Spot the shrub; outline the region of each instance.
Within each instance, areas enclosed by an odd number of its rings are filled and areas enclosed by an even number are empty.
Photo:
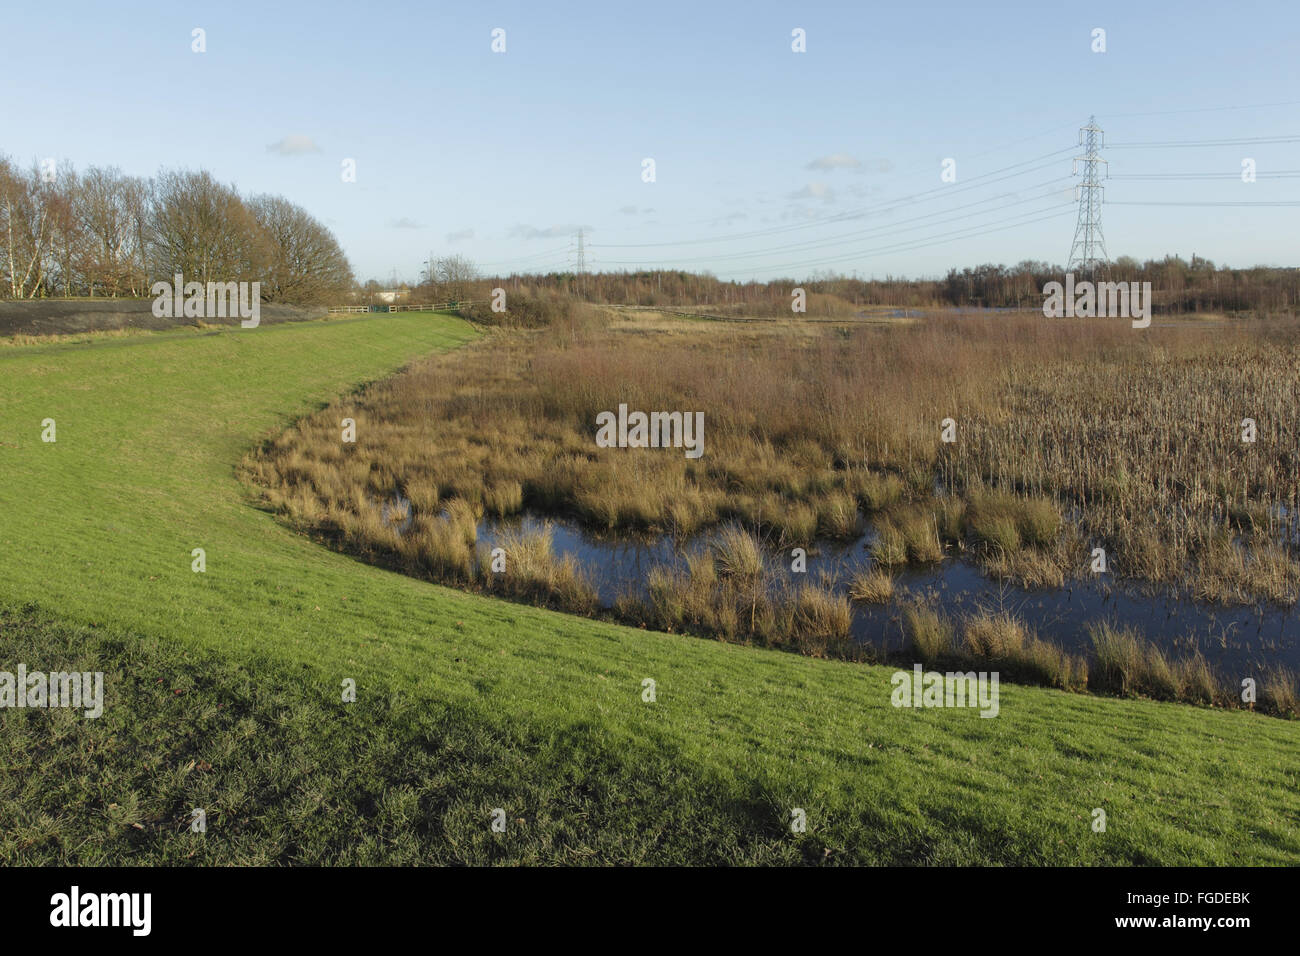
[[[506,298],[506,311],[497,313],[492,311],[490,298],[460,306],[458,312],[463,318],[485,325],[535,329],[556,327],[575,318],[577,303],[571,297],[555,294],[528,295],[511,291]]]

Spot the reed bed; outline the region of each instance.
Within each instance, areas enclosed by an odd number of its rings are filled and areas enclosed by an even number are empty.
[[[1196,323],[1137,332],[1123,322],[1046,320],[1038,317],[931,318],[904,326],[664,321],[652,327],[587,317],[540,331],[496,331],[474,346],[426,360],[298,422],[247,458],[243,468],[268,505],[295,524],[345,548],[432,578],[593,613],[575,569],[494,581],[485,578],[472,531],[477,518],[532,512],[571,519],[601,531],[718,536],[706,563],[654,571],[643,599],[623,598],[616,609],[628,620],[822,654],[856,654],[847,641],[848,601],[817,584],[773,595],[764,554],[829,538],[853,539],[870,524],[877,577],[854,584],[853,601],[876,600],[891,569],[967,555],[993,576],[1031,587],[1054,587],[1092,572],[1097,549],[1104,550],[1107,575],[1178,589],[1204,602],[1293,604],[1300,599],[1300,444],[1293,399],[1300,391],[1300,332],[1281,324],[1243,321],[1212,330]],[[681,448],[599,448],[595,417],[622,404],[638,411],[704,412],[703,456],[690,459]],[[1203,681],[1146,658],[1133,693],[1205,697]],[[1015,666],[1056,687],[1079,684],[1077,665],[1045,652],[1027,639]],[[1099,685],[1129,693],[1130,681],[1106,669]],[[383,503],[401,499],[409,509],[399,527]],[[356,421],[356,443],[340,441],[344,418]],[[1244,418],[1255,422],[1254,442],[1242,441]],[[942,440],[943,420],[953,419],[955,441]]]
[[[966,547],[994,575],[1044,587],[1091,571],[1090,553],[1102,547],[1111,575],[1185,589],[1203,601],[1293,603],[1300,598],[1300,442],[1292,402],[1300,390],[1300,355],[1293,330],[1261,323],[1210,330],[1189,325],[1140,335],[1121,324],[1008,318],[933,320],[908,326],[786,336],[778,323],[757,330],[683,323],[675,331],[621,331],[617,324],[560,339],[546,333],[494,335],[484,346],[431,360],[299,424],[260,457],[259,482],[306,507],[304,495],[332,508],[348,508],[350,483],[361,478],[374,493],[405,491],[418,512],[459,496],[502,516],[526,509],[566,516],[605,531],[637,530],[686,536],[734,520],[788,545],[806,545],[817,536],[853,539],[869,516],[881,532],[880,559],[884,564],[927,563]],[[679,449],[596,448],[595,416],[622,403],[634,410],[703,411],[705,454],[692,460]],[[356,445],[340,445],[338,422],[348,416],[359,422]],[[954,419],[956,441],[941,441],[940,421]],[[1255,421],[1255,442],[1241,441],[1246,418]]]

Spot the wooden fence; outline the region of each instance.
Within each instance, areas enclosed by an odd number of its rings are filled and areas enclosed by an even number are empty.
[[[474,300],[460,300],[441,304],[384,304],[332,307],[327,310],[331,314],[355,314],[453,310],[469,305]]]

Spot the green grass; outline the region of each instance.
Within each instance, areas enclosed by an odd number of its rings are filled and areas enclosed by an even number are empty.
[[[1300,724],[1244,713],[1002,685],[999,718],[982,720],[976,710],[891,708],[890,670],[613,626],[449,590],[363,564],[300,537],[254,506],[234,467],[246,450],[331,398],[429,351],[467,342],[473,330],[453,317],[407,314],[10,349],[0,353],[0,602],[14,610],[0,619],[0,668],[60,669],[73,664],[107,672],[105,716],[90,722],[59,711],[0,711],[0,862],[249,862],[485,862],[1284,863],[1300,857]],[[201,838],[184,827],[192,806],[207,809],[210,828]],[[807,810],[808,833],[788,832],[792,807]],[[492,808],[507,810],[507,834],[489,832]],[[58,444],[39,441],[44,417],[57,419]],[[206,548],[207,574],[190,571],[192,548]],[[1107,810],[1107,833],[1091,832],[1092,808]],[[357,680],[357,702],[339,702],[344,678]],[[656,680],[657,701],[642,702],[642,679]]]

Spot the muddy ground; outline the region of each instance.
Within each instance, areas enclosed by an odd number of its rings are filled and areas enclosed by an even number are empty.
[[[37,300],[0,300],[0,336],[73,334],[94,331],[130,328],[146,330],[160,330],[182,325],[195,326],[195,319],[156,318],[152,313],[152,299]],[[325,308],[303,308],[282,305],[262,304],[259,321],[263,324],[306,320],[323,317],[326,313]],[[235,325],[240,321],[237,317],[204,319],[204,323],[210,325]]]

